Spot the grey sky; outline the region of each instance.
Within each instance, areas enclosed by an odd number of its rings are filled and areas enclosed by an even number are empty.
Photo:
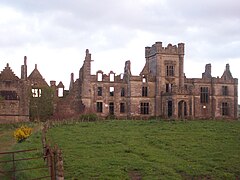
[[[132,64],[132,73],[138,75],[141,71],[145,62],[144,55],[144,47],[153,45],[156,41],[162,41],[165,46],[169,43],[176,44],[180,42],[185,43],[185,72],[187,77],[200,77],[206,63],[212,63],[213,76],[221,76],[225,68],[226,63],[230,63],[230,68],[234,77],[240,78],[238,70],[240,62],[240,0],[180,0],[123,0],[119,1],[113,0],[73,0],[69,1],[65,0],[1,0],[0,5],[0,69],[4,68],[6,63],[10,63],[10,65],[16,74],[20,76],[20,66],[23,62],[23,55],[28,56],[28,61],[29,73],[33,70],[34,64],[38,64],[38,68],[47,81],[54,80],[63,82],[67,89],[69,87],[70,73],[74,72],[76,79],[84,57],[85,49],[88,48],[92,54],[94,61],[92,65],[92,73],[100,69],[107,73],[112,70],[118,74],[123,72],[124,64],[125,60],[131,60]]]

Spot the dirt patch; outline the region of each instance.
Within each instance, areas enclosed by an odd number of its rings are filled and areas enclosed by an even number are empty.
[[[128,173],[131,180],[141,180],[142,179],[141,174],[140,172],[135,170],[136,171],[131,171]]]

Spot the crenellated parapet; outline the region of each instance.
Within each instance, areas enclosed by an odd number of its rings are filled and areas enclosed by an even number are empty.
[[[168,44],[168,46],[167,47],[163,47],[162,44],[162,42],[156,42],[156,43],[151,46],[153,47],[145,47],[145,56],[146,58],[149,57],[153,56],[157,54],[169,54],[180,55],[184,55],[184,43],[180,43],[177,45]]]

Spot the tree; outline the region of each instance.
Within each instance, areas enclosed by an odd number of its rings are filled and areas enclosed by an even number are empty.
[[[54,90],[49,87],[43,87],[45,88],[41,88],[41,92],[42,92],[40,97],[33,97],[31,94],[30,103],[30,119],[33,120],[38,120],[44,121],[50,117],[52,114],[53,116],[54,104],[53,105],[54,97]]]

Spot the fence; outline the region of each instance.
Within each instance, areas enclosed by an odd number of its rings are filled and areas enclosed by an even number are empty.
[[[41,168],[45,173],[45,174],[37,177],[31,178],[31,180],[43,179],[60,180],[64,180],[64,174],[63,161],[62,152],[58,147],[57,145],[53,146],[54,147],[50,146],[49,142],[47,142],[46,134],[49,127],[49,124],[45,124],[42,130],[42,147],[41,155],[36,156],[38,155],[32,156],[34,155],[26,154],[27,153],[34,152],[39,152],[39,150],[37,149],[32,149],[16,151],[8,152],[0,152],[0,155],[8,156],[9,154],[10,158],[7,160],[0,161],[0,165],[5,164],[9,164],[8,169],[9,170],[4,170],[4,171],[0,169],[0,180],[2,176],[2,174],[5,178],[14,180],[16,179],[16,175],[18,172],[27,171],[40,171]],[[39,160],[37,159],[43,159],[44,161],[42,166],[38,166],[23,168],[17,168],[18,162],[27,162],[35,160]],[[24,158],[16,158],[16,155],[21,153],[25,153]],[[31,156],[27,158],[27,155]]]
[[[43,172],[48,170],[48,168],[44,163],[41,165],[36,165],[33,167],[24,166],[20,168],[16,168],[20,161],[21,162],[25,162],[25,164],[33,164],[32,162],[39,159],[42,159],[42,156],[38,156],[34,155],[35,156],[30,155],[30,152],[36,152],[39,150],[37,149],[27,149],[29,150],[24,150],[8,152],[1,152],[0,155],[4,155],[8,160],[6,160],[0,161],[0,165],[5,164],[5,166],[9,167],[9,169],[4,171],[0,169],[0,173],[2,176],[3,174],[5,178],[15,180],[16,178],[16,174],[20,172],[27,171],[31,171],[35,173],[35,174]],[[42,179],[51,178],[51,174],[41,173],[44,175],[32,178],[32,180],[37,179]],[[23,154],[25,154],[23,157],[25,158],[22,158],[21,155]],[[26,157],[26,154],[28,155],[30,157]],[[20,158],[17,157],[19,154]]]

